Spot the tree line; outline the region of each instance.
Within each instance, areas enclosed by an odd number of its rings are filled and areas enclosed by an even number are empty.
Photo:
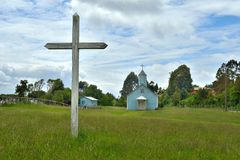
[[[26,80],[20,80],[20,84],[17,84],[15,92],[19,97],[23,97],[27,96],[31,98],[37,98],[51,100],[56,101],[61,103],[70,104],[71,102],[71,89],[69,88],[65,88],[62,80],[60,79],[49,79],[45,82],[44,78],[39,80],[33,83],[28,83],[28,81]],[[44,85],[47,89],[47,91],[44,91],[43,89]]]
[[[20,97],[24,97],[37,98],[51,100],[71,105],[71,89],[69,88],[65,88],[64,85],[63,81],[60,79],[49,79],[45,82],[44,78],[39,80],[33,83],[28,83],[28,81],[26,80],[20,80],[20,84],[17,84],[15,92]],[[101,89],[99,89],[96,85],[90,84],[89,84],[85,81],[80,81],[79,84],[79,99],[84,96],[90,96],[95,98],[98,99],[99,105],[106,106],[113,106],[115,105],[122,106],[117,98],[115,98],[113,94],[109,93],[103,93]],[[47,91],[42,90],[45,86],[47,89]]]
[[[181,65],[176,69],[174,71],[170,72],[170,76],[167,89],[162,89],[160,86],[159,88],[157,83],[153,81],[147,82],[148,87],[154,92],[158,94],[159,102],[159,107],[170,106],[187,106],[192,107],[223,106],[240,107],[240,61],[235,60],[231,60],[226,63],[223,63],[217,71],[216,74],[216,80],[202,88],[197,85],[192,85],[193,81],[191,75],[190,69],[186,64]],[[39,98],[57,101],[58,102],[69,104],[71,103],[71,88],[65,88],[62,79],[49,79],[45,82],[43,78],[33,83],[30,83],[26,80],[21,80],[19,84],[16,87],[16,93],[21,97],[26,96],[34,98]],[[123,86],[120,92],[120,97],[116,98],[113,94],[109,93],[104,93],[97,86],[84,81],[79,81],[79,98],[83,96],[91,96],[99,100],[99,105],[106,106],[121,106],[125,107],[126,103],[127,95],[133,91],[138,85],[138,76],[134,72],[130,72],[127,76],[123,83]],[[44,85],[47,91],[43,90]]]
[[[216,80],[209,84],[202,87],[197,86],[199,85],[192,85],[193,81],[191,75],[190,69],[186,64],[181,65],[176,69],[174,71],[170,72],[170,76],[167,89],[158,88],[158,84],[153,81],[147,82],[149,88],[154,92],[158,94],[159,100],[159,107],[170,106],[177,106],[200,107],[223,107],[221,106],[240,108],[240,61],[235,60],[231,60],[226,63],[223,63],[217,71],[216,74]],[[136,88],[138,84],[138,80],[137,75],[133,72],[129,73],[124,82],[122,90],[120,92],[122,100],[126,103],[126,96],[130,93]]]

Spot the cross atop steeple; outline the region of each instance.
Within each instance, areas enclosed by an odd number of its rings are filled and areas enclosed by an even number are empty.
[[[142,68],[141,72],[139,73],[138,78],[139,86],[142,85],[147,86],[147,76],[145,72],[143,70],[144,65],[143,64],[139,66],[143,67]]]

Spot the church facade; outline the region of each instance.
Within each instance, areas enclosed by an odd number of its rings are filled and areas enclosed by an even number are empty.
[[[138,83],[139,83],[136,89],[129,94],[128,93],[127,100],[127,109],[130,110],[153,110],[157,109],[158,105],[158,95],[156,94],[147,87],[147,77],[146,73],[142,70],[138,76]]]

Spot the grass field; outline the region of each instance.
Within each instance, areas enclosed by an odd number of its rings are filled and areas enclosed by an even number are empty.
[[[181,160],[194,159],[222,159],[226,160],[235,159],[240,159],[240,113],[236,112],[223,112],[222,110],[212,109],[165,108],[155,111],[126,111],[126,109],[109,107],[102,109],[95,109],[79,110],[79,135],[77,139],[70,138],[70,112],[69,108],[65,108],[41,105],[19,105],[9,105],[4,107],[0,107],[0,159],[35,159],[96,159],[100,160],[117,159],[131,159],[135,160],[140,159],[177,159]]]

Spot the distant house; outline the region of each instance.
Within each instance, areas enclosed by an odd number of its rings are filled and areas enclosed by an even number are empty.
[[[197,86],[195,88],[194,86],[191,92],[193,94],[197,94],[201,88]]]
[[[196,94],[202,89],[207,90],[210,94],[215,95],[215,93],[214,89],[207,87],[202,87],[204,88],[198,87],[194,87],[192,91],[191,92],[192,94]]]
[[[79,106],[82,107],[95,107],[99,104],[97,104],[98,99],[92,98],[94,97],[85,96],[81,98],[80,97],[80,102]]]
[[[158,105],[158,95],[151,90],[147,87],[147,76],[143,70],[138,74],[138,83],[139,81],[138,87],[127,96],[127,109],[130,110],[152,110],[157,109]]]

